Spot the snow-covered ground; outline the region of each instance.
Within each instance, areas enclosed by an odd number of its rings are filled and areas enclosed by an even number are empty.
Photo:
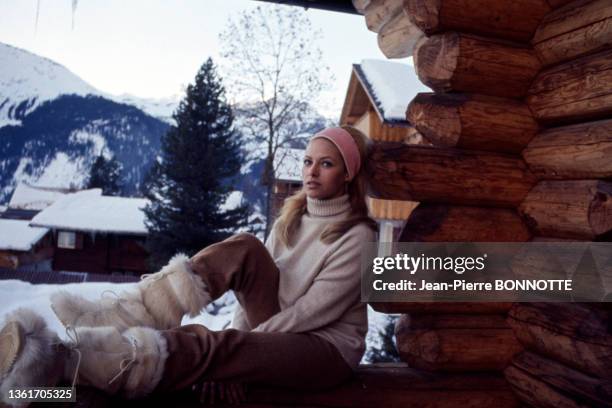
[[[37,312],[44,318],[51,330],[56,331],[61,338],[67,340],[65,329],[50,307],[50,294],[60,290],[65,290],[80,295],[89,300],[99,299],[105,291],[111,291],[118,294],[126,290],[135,289],[136,283],[104,283],[96,282],[65,284],[38,284],[34,285],[27,282],[15,280],[0,280],[0,298],[2,302],[0,306],[0,322],[4,321],[7,314],[19,307],[29,308]],[[213,304],[208,306],[206,311],[194,318],[184,317],[182,324],[202,324],[212,330],[220,330],[229,327],[233,314],[236,300],[232,292],[228,292]],[[368,348],[379,346],[381,341],[378,333],[386,322],[385,315],[377,312],[368,307],[369,329],[366,340]],[[108,293],[103,295],[108,296],[113,294]]]

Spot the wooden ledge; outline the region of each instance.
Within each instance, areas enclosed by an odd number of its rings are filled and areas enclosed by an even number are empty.
[[[518,407],[519,404],[501,373],[439,374],[427,373],[411,369],[402,363],[383,363],[379,364],[360,366],[352,380],[332,390],[315,392],[309,391],[298,391],[262,386],[254,386],[249,389],[248,402],[240,406],[249,408],[260,407],[291,406],[367,408],[380,406],[423,407],[493,407],[497,408]],[[127,401],[113,398],[91,388],[83,387],[77,389],[77,407],[92,407],[129,405],[136,406],[164,405],[178,407],[201,407],[189,393],[179,393],[153,397],[136,401]]]

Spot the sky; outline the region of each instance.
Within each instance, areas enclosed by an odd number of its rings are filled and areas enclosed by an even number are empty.
[[[268,3],[248,0],[78,0],[73,22],[72,4],[75,0],[0,0],[0,41],[51,59],[63,65],[99,90],[113,94],[127,94],[150,98],[180,97],[186,85],[192,81],[199,67],[209,55],[217,61],[220,54],[218,34],[225,28],[229,17],[258,6],[271,7]],[[363,16],[310,9],[305,11],[315,27],[322,31],[323,37],[319,44],[323,53],[324,62],[330,67],[335,79],[331,88],[322,96],[319,110],[330,116],[338,116],[348,85],[352,64],[368,58],[386,59],[378,48],[376,34],[367,30]]]

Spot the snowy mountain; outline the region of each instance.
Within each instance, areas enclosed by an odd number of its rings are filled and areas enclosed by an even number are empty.
[[[43,103],[54,99],[61,95],[70,94],[83,96],[90,95],[100,96],[117,102],[136,106],[150,115],[169,122],[172,114],[178,105],[179,97],[159,99],[152,99],[140,98],[125,94],[117,96],[100,91],[80,78],[65,67],[53,61],[26,51],[0,42],[0,128],[6,125],[19,125],[24,116],[32,112]]]
[[[6,202],[17,183],[21,181],[48,187],[83,187],[93,162],[99,154],[116,157],[123,167],[121,179],[123,183],[122,195],[137,195],[150,166],[159,153],[161,137],[170,125],[146,114],[133,106],[122,104],[97,96],[62,95],[41,105],[28,115],[21,118],[19,126],[10,125],[0,128],[0,202]]]
[[[44,102],[55,99],[62,94],[72,94],[84,96],[88,94],[100,95],[100,92],[64,67],[50,60],[0,42],[0,127],[7,125],[19,125],[24,117],[33,111]]]
[[[161,136],[165,133],[169,125],[167,121],[174,108],[170,101],[153,101],[135,98],[125,95],[114,97],[98,90],[61,65],[50,60],[0,42],[0,141],[0,203],[6,202],[19,181],[52,187],[83,187],[93,161],[100,154],[116,157],[123,167],[122,179],[124,183],[122,193],[126,195],[137,194],[150,165],[159,152]],[[157,118],[144,112],[151,112],[164,120]]]

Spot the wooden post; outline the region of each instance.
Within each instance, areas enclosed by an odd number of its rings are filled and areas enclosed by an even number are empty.
[[[538,126],[527,106],[523,103],[516,100],[475,94],[453,94],[419,93],[411,102],[407,111],[407,120],[416,127],[419,132],[436,146],[453,147],[468,149],[494,151],[513,153],[520,153],[538,131]]]
[[[478,93],[488,95],[512,98],[520,98],[525,95],[533,79],[540,69],[540,63],[531,48],[512,43],[455,32],[448,32],[420,40],[415,47],[414,55],[417,74],[422,82],[437,92],[448,92],[453,91]]]

